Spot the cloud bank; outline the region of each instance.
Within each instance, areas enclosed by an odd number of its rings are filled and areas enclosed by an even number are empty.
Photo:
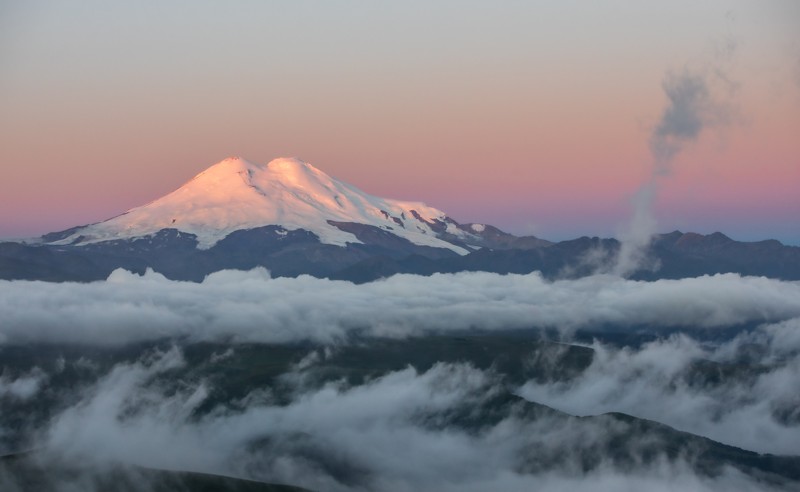
[[[479,272],[422,277],[401,275],[364,285],[308,277],[273,279],[263,270],[217,272],[201,283],[171,281],[153,272],[140,276],[119,270],[106,281],[82,284],[17,281],[0,283],[0,335],[5,346],[24,343],[74,343],[110,346],[169,337],[176,340],[172,349],[136,354],[114,365],[72,354],[48,365],[30,366],[0,375],[0,402],[19,413],[40,396],[52,402],[53,413],[18,441],[18,430],[0,428],[5,443],[23,443],[42,451],[41,464],[50,471],[58,463],[80,463],[85,473],[65,474],[62,490],[93,490],[93,476],[117,464],[205,472],[331,491],[524,490],[767,490],[784,486],[726,466],[705,475],[694,447],[668,456],[674,444],[659,441],[664,437],[608,415],[583,419],[568,416],[623,412],[751,450],[800,455],[800,417],[797,413],[800,375],[800,284],[732,274],[642,283],[604,274],[575,280],[546,281],[538,275],[501,275]],[[466,363],[439,363],[425,370],[410,367],[380,374],[357,383],[311,377],[348,342],[368,343],[369,337],[412,337],[449,330],[548,327],[561,329],[566,342],[576,328],[680,327],[682,332],[636,347],[620,348],[594,341],[594,356],[588,368],[568,379],[536,379],[511,386],[495,369],[483,370]],[[216,367],[238,357],[238,342],[292,343],[307,340],[321,344],[280,377],[280,392],[267,385],[225,400],[215,385],[226,382]],[[203,361],[187,362],[189,343],[196,341],[226,341]],[[510,391],[536,404],[545,404],[566,414],[519,402],[497,404]],[[19,476],[5,473],[0,462],[0,489],[15,490]],[[94,374],[88,383],[62,385],[66,375]],[[728,333],[725,337],[693,338],[697,332]]]
[[[173,370],[186,364],[180,349],[176,348],[117,365],[79,394],[78,400],[54,416],[33,441],[44,450],[42,464],[76,462],[91,473],[116,463],[217,473],[271,482],[298,484],[315,490],[342,492],[375,490],[394,491],[563,490],[770,490],[774,487],[727,466],[710,475],[697,473],[691,453],[672,458],[647,453],[654,445],[660,447],[658,434],[631,435],[629,423],[609,417],[577,419],[542,410],[535,418],[515,409],[492,416],[485,405],[502,390],[495,374],[464,364],[438,364],[423,373],[410,368],[389,373],[355,387],[338,380],[317,386],[287,374],[295,386],[289,403],[273,403],[268,396],[254,395],[234,406],[220,406],[210,412],[196,413],[211,393],[206,381],[182,381],[177,390],[165,382]],[[59,490],[68,490],[79,481],[82,490],[93,490],[86,476],[74,474],[64,476]],[[14,491],[14,477],[3,474],[0,467],[0,486]],[[613,461],[610,450],[630,454],[623,464]],[[481,423],[473,427],[454,423],[472,418]]]
[[[272,279],[263,268],[250,271],[221,271],[208,276],[203,283],[172,281],[150,271],[142,277],[118,269],[105,281],[89,283],[55,283],[0,280],[0,343],[42,342],[111,345],[170,337],[185,337],[192,340],[287,343],[308,340],[323,343],[342,342],[354,336],[406,337],[437,331],[514,329],[540,327],[560,329],[567,333],[574,329],[609,325],[716,329],[744,323],[775,322],[800,317],[800,283],[728,274],[676,280],[641,282],[601,275],[572,280],[547,281],[536,273],[525,275],[501,275],[481,272],[432,275],[428,277],[401,275],[364,285],[308,277]]]
[[[759,452],[800,456],[800,348],[800,318],[780,323],[765,325],[753,332],[740,334],[732,340],[719,344],[703,344],[685,335],[677,335],[646,344],[639,349],[629,348],[618,349],[596,342],[592,346],[595,352],[592,364],[578,377],[572,380],[553,383],[528,382],[518,391],[521,396],[576,415],[593,415],[611,411],[622,412],[667,424],[681,430],[708,437],[716,441]]]

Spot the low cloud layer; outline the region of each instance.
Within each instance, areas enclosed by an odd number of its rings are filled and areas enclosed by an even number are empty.
[[[652,342],[640,348],[614,348],[595,342],[593,363],[579,377],[569,381],[544,384],[529,382],[518,391],[521,396],[576,415],[593,415],[611,411],[617,411],[660,422],[731,445],[765,453],[800,455],[800,327],[800,318],[764,326],[753,332],[740,334],[732,340],[718,345],[702,344],[685,335],[678,335]]]
[[[27,400],[33,397],[39,390],[42,384],[46,379],[45,373],[38,368],[35,368],[28,373],[14,377],[0,372],[0,398],[11,398],[19,400]]]
[[[227,406],[199,415],[194,412],[210,395],[206,381],[185,382],[174,392],[158,378],[186,364],[180,349],[173,349],[115,366],[93,386],[84,389],[74,403],[53,417],[32,442],[46,451],[38,458],[44,463],[78,462],[86,470],[100,470],[114,463],[217,473],[271,482],[290,483],[318,490],[350,492],[373,490],[394,491],[532,490],[714,490],[771,490],[769,485],[728,466],[709,476],[697,472],[690,454],[675,458],[648,456],[647,447],[657,443],[658,435],[630,435],[627,422],[607,417],[596,419],[574,419],[545,412],[533,420],[512,412],[471,429],[452,424],[454,411],[480,418],[482,405],[502,391],[494,374],[463,364],[437,364],[425,373],[409,369],[392,372],[356,387],[338,381],[310,387],[299,377],[286,376],[295,386],[290,403],[278,405],[266,395],[252,395],[234,408]],[[619,451],[623,441],[633,460],[628,467],[613,463],[608,449]],[[71,474],[60,485],[66,491],[79,480],[82,490],[92,490],[84,476]],[[0,475],[0,484],[13,491],[14,477]],[[585,470],[587,457],[594,465]]]
[[[398,275],[382,281],[362,285],[309,277],[271,279],[264,269],[249,271],[222,271],[211,275],[202,283],[172,281],[152,272],[139,276],[118,269],[105,281],[82,284],[0,280],[0,343],[42,342],[110,345],[168,337],[187,337],[191,340],[224,340],[280,343],[307,340],[325,343],[343,341],[355,335],[401,337],[418,335],[433,331],[480,329],[486,330],[543,327],[569,330],[603,325],[702,328],[719,328],[743,323],[774,322],[800,317],[800,283],[728,274],[686,279],[640,282],[602,275],[572,280],[546,281],[539,274],[503,275],[482,272],[433,275],[429,277]]]
[[[708,475],[695,450],[667,456],[676,443],[611,416],[578,420],[549,410],[513,411],[492,399],[512,393],[576,416],[623,412],[753,451],[800,455],[800,385],[800,283],[731,274],[641,283],[605,274],[573,280],[546,281],[537,274],[460,273],[425,277],[401,275],[364,285],[308,277],[273,279],[263,270],[216,272],[201,283],[171,281],[152,272],[142,276],[116,270],[107,281],[88,284],[0,281],[0,339],[10,355],[23,343],[78,343],[105,347],[165,338],[175,338],[174,347],[141,354],[127,347],[114,365],[96,346],[14,366],[0,375],[0,401],[23,416],[34,400],[41,397],[54,411],[22,431],[0,420],[0,435],[7,450],[40,449],[41,466],[52,471],[54,464],[79,463],[84,472],[58,477],[62,490],[95,490],[93,475],[119,464],[214,473],[329,491],[582,490],[779,490],[787,484],[761,481],[758,475],[724,465]],[[354,381],[318,378],[333,366],[324,365],[355,338],[366,348],[369,337],[414,337],[436,332],[547,327],[561,330],[565,342],[576,328],[681,328],[680,332],[639,346],[621,348],[594,341],[590,365],[565,378],[506,381],[496,369],[483,370],[467,363],[439,363],[419,370],[409,367]],[[224,398],[230,360],[251,361],[237,342],[287,343],[306,340],[325,345],[307,349],[302,345],[279,380]],[[192,341],[223,341],[200,359],[189,353]],[[14,491],[20,478],[0,465],[0,489]],[[628,454],[627,461],[614,460],[621,448]]]

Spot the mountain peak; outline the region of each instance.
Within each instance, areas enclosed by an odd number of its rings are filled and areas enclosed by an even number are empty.
[[[322,186],[327,188],[334,180],[327,174],[308,163],[300,159],[293,157],[288,158],[278,158],[271,161],[266,165],[267,174],[273,179],[280,180],[290,186],[294,186],[302,188],[314,188]]]
[[[176,229],[196,236],[200,248],[209,248],[233,231],[277,224],[287,230],[303,229],[316,234],[321,242],[341,246],[362,241],[336,223],[356,223],[377,227],[418,245],[446,248],[465,255],[467,250],[439,238],[433,227],[447,218],[443,212],[419,202],[406,202],[375,197],[330,176],[301,159],[290,157],[274,159],[265,165],[255,164],[240,157],[229,157],[211,166],[170,194],[105,221],[79,228],[56,243],[63,244],[80,244],[148,236],[164,229]]]
[[[219,177],[228,174],[235,174],[256,166],[245,159],[233,156],[224,159],[214,164],[197,174],[192,180],[203,177]]]
[[[195,186],[197,181],[211,182],[217,187],[222,186],[232,193],[244,183],[248,186],[253,187],[254,181],[260,181],[265,185],[269,182],[281,182],[288,186],[304,188],[317,186],[319,181],[332,181],[331,177],[303,160],[293,157],[285,157],[274,159],[265,165],[253,163],[236,155],[222,160],[199,173],[189,182],[185,186]]]
[[[271,160],[266,166],[268,168],[276,171],[295,172],[299,170],[306,170],[310,169],[315,171],[319,171],[307,162],[295,157],[282,157]]]

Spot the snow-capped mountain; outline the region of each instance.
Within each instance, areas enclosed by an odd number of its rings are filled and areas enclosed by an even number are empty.
[[[105,221],[71,230],[69,234],[49,243],[57,245],[77,245],[150,236],[164,229],[173,229],[196,236],[199,249],[209,249],[232,232],[272,225],[280,226],[287,231],[304,230],[315,234],[321,243],[340,246],[363,242],[339,224],[352,223],[376,227],[417,245],[448,249],[462,255],[470,251],[464,247],[439,238],[439,232],[447,233],[451,239],[476,240],[485,227],[475,225],[471,231],[449,219],[443,212],[419,202],[409,202],[379,198],[333,178],[308,163],[295,158],[278,158],[265,165],[255,164],[233,156],[213,165],[170,194]]]
[[[330,176],[307,163],[293,158],[279,158],[263,166],[238,158],[228,158],[207,169],[170,194],[105,221],[47,234],[35,241],[0,242],[0,279],[63,280],[89,281],[106,279],[117,267],[141,273],[149,267],[173,279],[201,281],[209,274],[224,269],[267,268],[273,276],[309,275],[362,282],[401,273],[430,274],[438,272],[483,271],[502,273],[526,273],[537,271],[550,278],[593,274],[596,266],[586,258],[612,258],[620,244],[614,239],[584,238],[553,243],[532,236],[518,237],[486,224],[460,224],[440,210],[415,202],[377,198]],[[635,279],[673,278],[728,272],[800,280],[800,249],[773,241],[740,243],[718,233],[706,236],[676,232],[655,237],[650,250],[661,269],[636,272]]]

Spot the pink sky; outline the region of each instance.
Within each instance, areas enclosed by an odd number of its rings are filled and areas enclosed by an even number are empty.
[[[628,199],[650,172],[648,137],[667,103],[660,84],[668,71],[695,70],[714,80],[714,96],[735,109],[728,125],[706,131],[680,154],[658,200],[659,230],[722,231],[739,240],[774,238],[800,245],[800,49],[800,6],[795,2],[672,2],[668,5],[609,2],[590,7],[581,2],[562,2],[559,6],[507,5],[500,7],[474,2],[412,2],[392,5],[350,4],[350,10],[307,3],[242,2],[228,5],[200,2],[141,6],[89,1],[78,7],[54,1],[1,3],[0,13],[0,237],[30,236],[104,219],[161,196],[228,154],[264,163],[278,156],[296,156],[377,196],[422,200],[464,222],[488,222],[510,231],[560,240],[585,235],[614,236],[629,215]],[[719,55],[729,41],[736,45],[731,57]],[[727,85],[715,74],[718,67],[734,85]]]

